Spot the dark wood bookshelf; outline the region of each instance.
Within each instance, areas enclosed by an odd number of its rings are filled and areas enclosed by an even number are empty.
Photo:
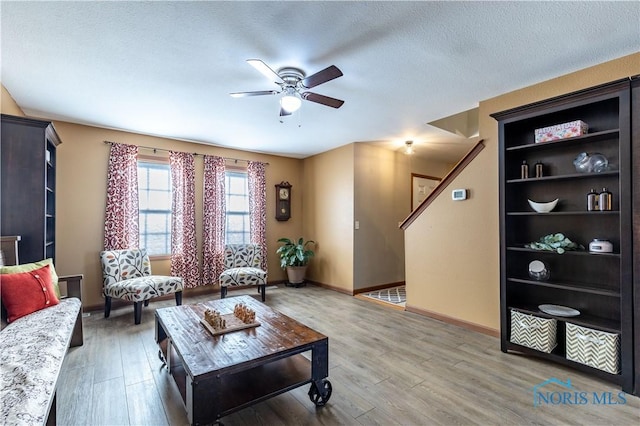
[[[620,385],[625,392],[639,394],[636,379],[638,342],[634,343],[634,312],[633,302],[634,290],[633,270],[634,242],[640,232],[632,232],[632,216],[640,223],[640,219],[632,209],[632,180],[633,166],[638,166],[638,140],[632,140],[631,123],[631,80],[623,80],[494,114],[499,125],[500,245],[501,351],[518,352],[543,358],[595,375]],[[565,327],[568,322],[592,329],[619,335],[620,347],[619,356],[620,374],[613,374],[566,359]],[[558,325],[558,346],[549,354],[511,342],[511,309],[542,318],[554,318]],[[581,120],[589,125],[588,133],[580,136],[540,143],[535,143],[535,129]],[[530,249],[524,245],[553,233],[562,233],[573,241],[584,246],[585,250],[567,250],[563,253]],[[604,154],[610,162],[608,170],[598,173],[578,173],[572,162],[582,152]],[[606,211],[587,211],[586,195],[592,188],[600,192],[604,187],[613,194],[613,209]],[[549,315],[537,309],[543,303],[570,307],[580,311],[580,315],[571,317]],[[529,277],[528,265],[533,260],[541,260],[549,267],[550,277],[544,281]],[[610,240],[615,248],[612,253],[590,253],[587,249],[590,241],[596,238]],[[524,161],[531,167],[540,161],[544,166],[544,176],[521,178],[520,166]],[[530,208],[527,201],[546,202],[559,198],[559,203],[550,213],[537,213]]]
[[[1,219],[0,228],[4,235],[20,235],[22,239],[19,249],[19,263],[28,263],[50,258],[55,259],[56,149],[61,142],[52,122],[1,114],[1,132],[2,140],[0,156],[1,160]]]

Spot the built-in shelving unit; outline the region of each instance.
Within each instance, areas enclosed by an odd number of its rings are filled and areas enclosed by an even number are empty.
[[[633,266],[631,124],[630,81],[624,80],[495,114],[499,123],[500,141],[500,204],[501,348],[503,352],[516,351],[548,359],[609,380],[620,385],[625,392],[634,393],[633,292],[632,272]],[[565,327],[567,322],[605,332],[618,334],[620,343],[620,374],[613,374],[566,358]],[[543,318],[552,318],[558,321],[558,345],[550,354],[510,342],[511,322],[509,313],[513,310]],[[612,253],[595,254],[584,250],[560,253],[526,248],[527,244],[551,233],[560,233],[586,248],[594,238],[612,241],[614,249]],[[566,139],[536,143],[534,130],[580,119],[589,125],[588,134]],[[608,157],[610,169],[600,173],[577,173],[572,161],[582,152],[600,153]],[[599,192],[606,187],[613,195],[612,211],[587,211],[587,194],[592,188]],[[540,311],[538,306],[543,304],[561,305],[580,310],[580,315],[573,317],[552,316]],[[528,266],[532,260],[542,260],[551,272],[548,280],[537,280],[529,277]],[[543,163],[544,176],[522,178],[520,167],[524,160],[531,166],[538,162]],[[527,199],[545,203],[557,198],[561,201],[551,213],[537,213],[530,208]]]
[[[3,235],[20,235],[22,239],[19,249],[20,263],[33,262],[48,258],[55,259],[56,193],[56,151],[60,140],[51,122],[2,114],[1,119],[1,133],[2,137],[1,152],[1,221],[0,225]]]
[[[634,393],[640,396],[640,76],[631,79],[631,97],[632,109],[631,113],[632,165],[631,175],[632,197],[633,202],[632,211],[633,247],[633,269],[632,274],[633,280],[634,332],[634,369],[635,373],[634,386]]]

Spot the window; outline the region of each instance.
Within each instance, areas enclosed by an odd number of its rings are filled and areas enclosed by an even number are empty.
[[[140,248],[146,248],[149,255],[167,255],[171,253],[171,191],[170,168],[169,164],[153,162],[138,161],[139,203],[139,216]]]
[[[249,208],[248,181],[246,172],[232,171],[225,171],[226,179],[225,185],[226,195],[226,231],[225,242],[228,244],[241,244],[250,243],[250,225]]]

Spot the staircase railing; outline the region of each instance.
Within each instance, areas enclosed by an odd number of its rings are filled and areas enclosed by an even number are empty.
[[[480,139],[474,146],[450,171],[424,200],[420,203],[416,209],[412,211],[406,219],[399,225],[405,231],[411,223],[426,209],[467,166],[485,147],[484,139]]]

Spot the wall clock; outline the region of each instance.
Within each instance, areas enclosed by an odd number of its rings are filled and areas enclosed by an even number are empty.
[[[275,185],[276,191],[276,213],[275,218],[279,221],[286,221],[290,218],[291,214],[291,190],[292,186],[287,182],[283,182]]]

